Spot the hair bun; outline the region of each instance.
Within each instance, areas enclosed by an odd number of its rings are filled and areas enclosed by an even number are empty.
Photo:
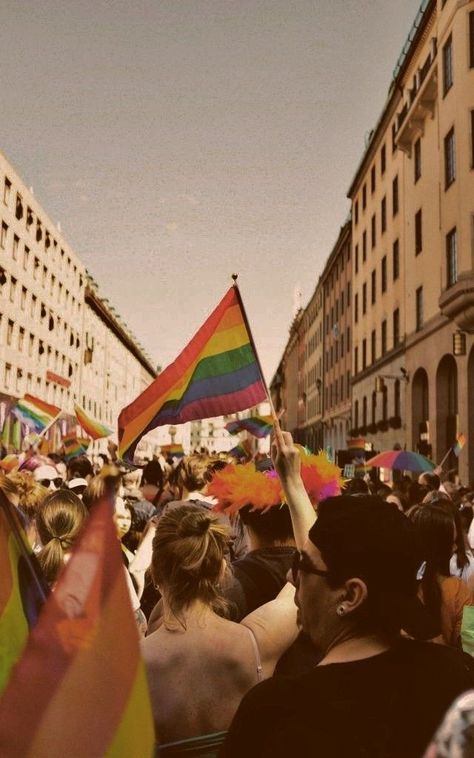
[[[179,524],[178,535],[181,537],[185,537],[203,535],[208,531],[214,519],[210,515],[193,512],[186,514]]]

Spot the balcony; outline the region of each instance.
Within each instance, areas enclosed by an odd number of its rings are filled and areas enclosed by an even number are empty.
[[[456,323],[460,329],[469,333],[474,333],[474,272],[470,271],[465,273],[460,274],[457,282],[449,288],[443,291],[439,300],[439,306],[442,314]]]
[[[405,101],[401,111],[397,114],[395,140],[397,146],[410,156],[413,142],[424,133],[424,123],[427,117],[433,118],[437,96],[438,69],[437,60],[437,43],[436,38],[432,38],[430,52],[422,65],[417,70],[413,78],[412,87],[408,89],[408,97]]]

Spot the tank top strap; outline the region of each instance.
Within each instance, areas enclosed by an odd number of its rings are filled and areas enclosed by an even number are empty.
[[[263,680],[263,671],[260,654],[256,638],[251,628],[246,626],[248,632],[251,639],[252,645],[254,650],[256,666],[257,676],[257,681],[259,682]]]

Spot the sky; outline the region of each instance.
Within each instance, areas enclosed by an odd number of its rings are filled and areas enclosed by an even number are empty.
[[[421,0],[221,0],[5,0],[0,6],[1,94],[0,147],[53,221],[60,222],[64,236],[155,363],[164,367],[175,358],[229,288],[232,273],[238,272],[241,291],[266,379],[270,382],[286,343],[296,305],[308,302],[350,208],[346,193],[363,152],[366,137],[377,121],[386,98],[395,65]]]

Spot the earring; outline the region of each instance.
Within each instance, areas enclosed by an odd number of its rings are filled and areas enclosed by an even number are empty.
[[[337,609],[337,613],[339,616],[343,616],[345,612],[345,607],[342,605],[340,605]]]

